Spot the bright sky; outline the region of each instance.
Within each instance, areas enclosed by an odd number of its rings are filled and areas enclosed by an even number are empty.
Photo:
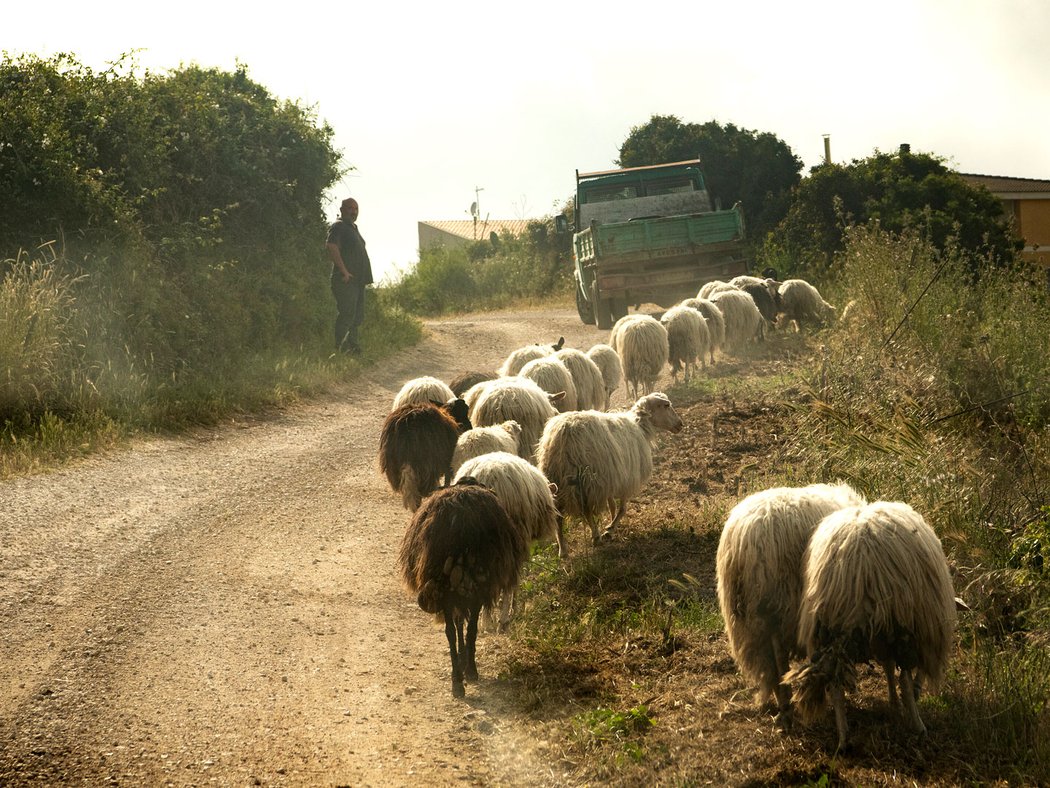
[[[134,48],[141,68],[161,72],[193,63],[233,70],[239,61],[272,95],[311,107],[335,129],[334,142],[355,170],[328,195],[331,219],[342,196],[354,195],[362,206],[359,223],[379,279],[417,261],[418,220],[465,219],[477,194],[482,218],[510,219],[546,216],[573,194],[575,172],[611,167],[632,127],[646,123],[653,114],[676,114],[684,123],[714,121],[778,135],[805,162],[804,174],[823,157],[823,134],[830,134],[832,159],[845,162],[910,143],[913,151],[938,154],[962,172],[1050,179],[1050,3],[1045,0],[882,0],[866,4],[819,0],[728,2],[560,2],[344,3],[233,4],[193,0],[147,8],[137,1],[18,3],[4,10],[0,46],[8,55],[69,53],[96,70]]]

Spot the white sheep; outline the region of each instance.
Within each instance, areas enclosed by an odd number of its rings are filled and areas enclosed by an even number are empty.
[[[711,341],[710,346],[710,361],[713,365],[715,361],[715,351],[721,349],[725,343],[725,320],[721,310],[710,300],[702,298],[690,298],[682,300],[678,305],[692,307],[701,313],[707,322]]]
[[[667,331],[661,323],[649,315],[633,314],[619,319],[614,325],[610,333],[610,344],[621,358],[624,377],[627,383],[630,396],[636,398],[643,393],[652,393],[659,375],[668,361],[669,352]]]
[[[669,362],[671,366],[672,383],[676,382],[679,370],[684,367],[684,381],[689,382],[695,373],[697,362],[706,367],[707,356],[710,352],[711,339],[706,320],[700,312],[692,307],[679,305],[668,309],[659,320],[668,332]]]
[[[727,517],[715,556],[718,597],[732,656],[745,678],[757,687],[756,702],[762,706],[774,693],[782,723],[789,720],[790,690],[781,678],[790,669],[790,657],[803,655],[797,645],[798,612],[802,593],[802,557],[811,535],[823,518],[832,512],[866,503],[863,497],[848,485],[815,484],[802,487],[776,487],[752,494],[737,503]]]
[[[793,322],[797,329],[801,329],[802,325],[807,323],[819,327],[835,318],[835,307],[825,301],[815,286],[801,279],[789,279],[780,284],[779,292],[781,301],[780,306],[781,315],[780,320],[789,325]]]
[[[713,294],[719,292],[735,290],[735,286],[723,281],[715,280],[704,284],[698,292],[697,297],[708,301]]]
[[[577,410],[606,410],[608,402],[603,375],[597,366],[584,352],[574,348],[562,348],[554,353],[554,357],[561,361],[568,368],[575,384],[577,400]]]
[[[519,376],[533,380],[549,394],[557,394],[561,391],[564,395],[557,404],[557,411],[562,412],[578,409],[577,389],[573,376],[567,366],[557,354],[531,360],[520,369]]]
[[[521,427],[518,454],[531,462],[535,455],[535,447],[546,423],[558,411],[553,403],[558,401],[557,395],[550,395],[532,380],[518,376],[510,376],[488,382],[477,397],[470,412],[471,422],[477,426],[492,426],[508,420],[516,420]]]
[[[656,392],[640,398],[629,411],[614,413],[583,411],[561,414],[551,419],[545,427],[536,451],[537,465],[546,478],[557,486],[556,499],[561,515],[578,515],[588,523],[595,545],[602,538],[609,538],[625,511],[627,502],[642,491],[652,474],[652,443],[658,430],[681,431],[683,423],[665,394]],[[599,535],[597,518],[606,507],[612,516],[611,521]]]
[[[953,589],[942,546],[932,528],[907,503],[882,502],[841,510],[824,518],[812,536],[804,557],[804,587],[799,616],[798,640],[806,647],[807,663],[788,674],[787,680],[797,682],[794,698],[804,719],[811,720],[821,712],[829,694],[835,711],[839,749],[847,744],[844,692],[856,686],[855,664],[875,659],[882,665],[886,676],[890,706],[899,711],[903,700],[905,720],[916,734],[926,733],[916,705],[923,679],[935,691],[943,679],[952,645],[956,611]],[[896,670],[900,670],[900,697],[897,690]]]
[[[450,386],[441,380],[434,377],[426,376],[410,380],[403,384],[393,401],[392,411],[405,404],[420,404],[430,402],[437,404],[443,404],[451,401],[457,397]]]
[[[466,477],[472,477],[496,494],[513,524],[520,532],[528,544],[553,541],[558,545],[559,557],[567,556],[560,515],[555,504],[552,486],[538,469],[515,454],[504,452],[495,452],[469,459],[458,471],[455,482]],[[512,616],[515,588],[501,595],[498,629],[505,629]]]
[[[620,357],[612,347],[603,343],[598,343],[591,347],[587,352],[588,357],[597,365],[602,374],[607,397],[607,402],[611,400],[612,395],[623,381],[623,369]]]
[[[521,428],[515,420],[507,420],[500,424],[484,427],[475,427],[460,434],[455,447],[452,460],[452,470],[454,474],[469,459],[493,452],[504,451],[515,454],[519,453]]]
[[[741,353],[746,346],[760,336],[763,329],[764,320],[752,297],[739,289],[716,292],[708,299],[720,309],[725,320],[726,348],[734,353]]]
[[[498,375],[506,377],[517,375],[525,364],[535,359],[550,355],[556,351],[561,349],[564,343],[564,337],[560,337],[558,342],[551,345],[544,345],[534,344],[521,347],[511,352],[498,370]]]

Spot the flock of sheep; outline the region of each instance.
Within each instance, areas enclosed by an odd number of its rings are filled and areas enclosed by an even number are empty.
[[[491,624],[503,628],[509,623],[520,574],[535,541],[555,541],[561,558],[569,557],[562,524],[567,515],[586,521],[595,545],[608,538],[653,474],[652,445],[660,431],[679,432],[684,424],[665,394],[653,391],[664,366],[689,378],[721,348],[736,353],[779,323],[822,324],[834,316],[834,310],[809,283],[740,277],[728,283],[713,283],[657,318],[642,314],[627,315],[613,326],[608,342],[583,351],[557,343],[529,345],[512,351],[497,372],[470,372],[449,383],[428,376],[411,380],[402,386],[382,427],[379,467],[412,515],[397,558],[402,578],[422,609],[444,621],[451,662],[453,695],[465,696],[464,681],[477,680],[476,639],[482,610],[499,618]],[[793,702],[808,721],[831,699],[841,747],[847,742],[844,693],[856,685],[855,664],[877,659],[886,672],[890,702],[917,733],[925,730],[916,705],[923,684],[935,689],[944,676],[955,620],[955,600],[941,543],[923,518],[904,503],[868,502],[848,485],[816,485],[765,490],[741,500],[728,515],[718,547],[716,569],[719,601],[733,657],[744,676],[758,688],[758,703],[774,698],[781,724],[791,724]],[[608,412],[610,395],[625,382],[634,403],[628,411]]]

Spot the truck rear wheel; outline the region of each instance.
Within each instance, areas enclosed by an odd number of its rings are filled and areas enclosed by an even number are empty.
[[[613,323],[611,307],[611,300],[607,298],[602,298],[598,288],[597,282],[592,283],[592,300],[597,326],[600,329],[607,330],[611,328]]]
[[[589,325],[594,325],[595,318],[593,305],[584,298],[579,286],[575,288],[575,297],[578,314],[582,322]]]

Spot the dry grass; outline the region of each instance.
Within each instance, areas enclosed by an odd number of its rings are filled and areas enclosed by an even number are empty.
[[[572,565],[560,568],[549,551],[535,559],[510,636],[492,643],[501,679],[494,689],[547,746],[553,784],[672,785],[875,785],[907,783],[930,785],[1038,783],[1050,779],[1046,762],[1021,758],[1023,734],[988,735],[1010,715],[980,685],[1003,667],[978,666],[978,658],[961,647],[953,660],[948,689],[940,697],[924,698],[921,711],[930,733],[924,740],[906,734],[888,706],[881,669],[861,667],[859,691],[850,698],[851,750],[837,754],[833,718],[785,734],[777,729],[769,708],[759,710],[730,656],[717,611],[714,570],[716,547],[726,513],[741,496],[777,483],[807,483],[827,479],[807,478],[790,439],[805,392],[800,362],[813,357],[816,342],[805,335],[779,335],[746,360],[727,360],[710,370],[703,385],[671,392],[687,427],[662,441],[653,480],[641,498],[630,506],[615,541],[594,550],[580,524],[570,524]]]

